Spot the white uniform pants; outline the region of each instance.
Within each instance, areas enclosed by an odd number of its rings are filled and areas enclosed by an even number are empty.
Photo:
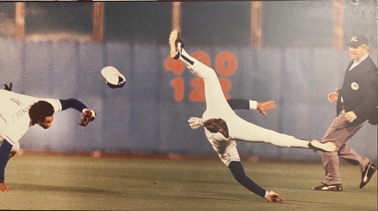
[[[240,158],[236,148],[236,142],[233,140],[238,140],[250,142],[263,142],[282,147],[297,147],[308,148],[308,142],[291,136],[263,128],[246,121],[238,116],[232,109],[227,102],[222,90],[217,76],[214,70],[193,58],[194,64],[188,67],[191,72],[204,80],[205,87],[206,109],[202,117],[203,121],[213,118],[221,118],[226,121],[228,127],[231,140],[227,140],[224,136],[219,133],[212,133],[205,128],[205,133],[209,141],[223,162],[227,165],[232,161],[240,161]]]

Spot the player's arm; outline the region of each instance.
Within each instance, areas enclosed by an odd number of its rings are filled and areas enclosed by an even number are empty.
[[[230,106],[233,110],[239,109],[250,110],[258,110],[261,114],[266,115],[266,110],[274,109],[275,107],[276,106],[274,101],[257,102],[257,101],[242,99],[230,99],[226,102],[228,102]]]
[[[257,101],[248,100],[244,99],[229,99],[227,101],[229,105],[233,110],[240,109],[246,110],[255,109],[256,109],[257,105]],[[252,105],[252,108],[251,107]]]
[[[80,112],[84,112],[82,111],[88,107],[85,104],[78,100],[73,98],[69,99],[59,99],[59,102],[60,100],[62,110],[66,110],[67,109],[72,108]]]
[[[234,177],[239,183],[252,192],[264,198],[269,202],[281,202],[284,200],[280,197],[281,196],[273,191],[268,191],[264,189],[257,184],[253,181],[246,175],[243,167],[241,163],[237,161],[232,161],[228,166]]]
[[[230,106],[233,110],[239,109],[250,110],[258,110],[261,114],[266,115],[266,110],[269,110],[275,108],[275,102],[273,101],[259,102],[251,100],[241,99],[230,99],[226,102],[228,102]],[[189,124],[192,129],[197,129],[203,125],[202,119],[197,117],[192,117],[187,120]]]
[[[0,191],[4,192],[8,192],[9,191],[4,182],[5,178],[4,176],[5,172],[5,168],[8,162],[11,149],[12,149],[12,146],[5,138],[0,147]]]
[[[88,109],[86,105],[77,99],[72,98],[70,99],[61,99],[59,100],[61,104],[61,109],[62,111],[67,109],[72,108],[82,113],[82,117],[79,121],[79,125],[84,126],[86,126],[89,122],[94,120],[96,116],[96,114],[94,110],[90,109]]]

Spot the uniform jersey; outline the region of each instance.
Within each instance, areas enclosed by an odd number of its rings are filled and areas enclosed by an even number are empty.
[[[4,90],[0,90],[0,136],[8,141],[12,146],[16,144],[23,136],[27,131],[31,125],[31,120],[28,113],[31,106],[35,103],[42,100],[50,103],[53,107],[55,112],[62,110],[62,105],[58,99],[42,99],[20,94]]]

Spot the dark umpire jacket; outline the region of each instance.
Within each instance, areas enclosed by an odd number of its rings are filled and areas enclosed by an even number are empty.
[[[344,108],[345,112],[353,111],[357,115],[357,119],[350,124],[356,125],[368,120],[370,124],[377,124],[377,106],[378,84],[377,86],[378,71],[376,66],[370,57],[368,56],[365,60],[349,71],[350,68],[354,62],[353,59],[349,64],[346,71],[342,88],[339,90],[339,94],[337,104],[337,113],[338,115]],[[342,97],[343,103],[341,100]]]

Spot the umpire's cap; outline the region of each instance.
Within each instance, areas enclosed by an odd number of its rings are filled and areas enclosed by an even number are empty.
[[[350,41],[347,45],[348,46],[353,47],[351,48],[356,48],[361,45],[366,44],[364,45],[368,45],[368,40],[366,36],[362,35],[356,35],[352,37]]]
[[[123,87],[126,81],[126,80],[125,76],[118,71],[119,70],[112,66],[105,66],[101,71],[102,76],[106,79],[106,82],[109,87],[113,89],[115,88],[119,88]]]

